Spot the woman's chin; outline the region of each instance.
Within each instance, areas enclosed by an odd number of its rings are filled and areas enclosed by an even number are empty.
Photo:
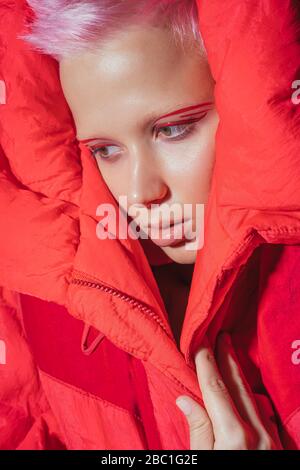
[[[192,249],[189,249],[189,245],[191,245],[191,242],[184,242],[178,245],[161,247],[161,250],[170,258],[175,262],[177,263],[184,264],[190,264],[195,263],[197,255],[198,250],[196,248]]]

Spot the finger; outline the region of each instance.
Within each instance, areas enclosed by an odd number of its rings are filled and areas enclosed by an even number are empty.
[[[230,335],[226,333],[222,333],[217,340],[216,356],[217,362],[225,383],[240,415],[245,422],[249,423],[256,432],[258,437],[257,448],[267,448],[273,446],[272,440],[263,424],[251,389],[243,373],[234,350],[231,340]]]
[[[225,442],[232,433],[236,433],[243,429],[243,423],[221,375],[215,360],[211,347],[207,343],[202,345],[195,355],[195,362],[199,383],[205,407],[211,421],[215,439],[221,442]]]
[[[214,443],[214,437],[211,422],[204,408],[203,408],[191,398],[185,395],[177,398],[176,401],[177,406],[179,407],[184,414],[187,420],[189,426],[190,436],[190,450],[212,450]]]

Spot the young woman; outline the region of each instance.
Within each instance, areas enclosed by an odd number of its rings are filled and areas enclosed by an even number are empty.
[[[222,7],[214,2],[188,0],[134,1],[29,1],[12,5],[3,12],[4,34],[3,76],[8,94],[3,110],[1,211],[6,221],[1,237],[1,283],[3,287],[3,339],[7,352],[5,387],[1,394],[1,415],[7,424],[1,448],[136,449],[255,449],[296,448],[300,446],[299,397],[300,369],[297,365],[300,296],[297,269],[300,235],[299,199],[296,171],[295,106],[283,96],[296,68],[296,11],[290,2],[270,0],[250,9],[241,1],[229,1]],[[272,69],[273,40],[279,30],[286,32],[276,47],[277,61],[286,75],[276,76],[279,66]],[[26,18],[31,30],[21,35]],[[119,228],[130,228],[122,238]]]

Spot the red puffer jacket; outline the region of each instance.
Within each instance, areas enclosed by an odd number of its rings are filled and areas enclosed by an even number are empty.
[[[0,169],[0,294],[0,449],[189,449],[189,431],[186,420],[174,402],[178,395],[188,394],[202,405],[193,356],[205,333],[214,347],[218,332],[223,328],[230,332],[237,355],[267,427],[278,430],[283,448],[300,448],[300,150],[299,139],[300,107],[292,96],[300,68],[299,13],[293,0],[226,0],[198,0],[200,25],[216,85],[216,104],[220,117],[216,140],[216,162],[205,223],[204,246],[198,254],[178,350],[168,320],[168,316],[151,269],[149,254],[140,241],[131,238],[99,240],[95,235],[97,223],[96,208],[100,203],[116,204],[87,149],[77,144],[73,120],[60,88],[57,61],[32,51],[17,37],[30,13],[23,0],[2,0],[0,8],[1,65],[0,74],[2,97],[0,108],[1,128]]]

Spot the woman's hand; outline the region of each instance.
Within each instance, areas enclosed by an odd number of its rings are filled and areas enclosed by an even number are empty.
[[[195,450],[267,450],[276,449],[274,442],[264,427],[259,415],[252,393],[239,365],[232,346],[230,336],[223,332],[217,340],[217,365],[213,352],[206,339],[195,355],[195,361],[198,379],[206,410],[190,397],[184,396],[186,403],[185,409],[190,412],[185,415],[189,425],[190,433],[190,449]],[[180,407],[178,403],[183,395],[177,398],[176,403]]]

